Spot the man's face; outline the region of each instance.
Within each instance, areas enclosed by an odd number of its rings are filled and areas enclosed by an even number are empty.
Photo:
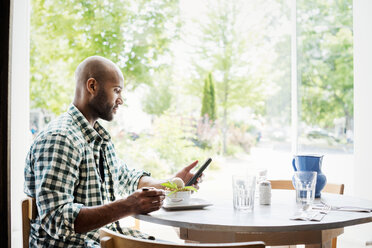
[[[98,117],[105,120],[109,121],[113,120],[113,116],[116,112],[118,108],[123,102],[121,95],[122,87],[123,89],[123,84],[122,80],[112,80],[114,81],[101,82],[99,89],[96,96],[92,101],[92,105]]]

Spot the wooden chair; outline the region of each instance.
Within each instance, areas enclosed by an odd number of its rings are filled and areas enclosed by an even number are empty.
[[[22,201],[22,228],[23,242],[23,246],[24,248],[28,248],[29,246],[29,240],[30,230],[31,226],[30,221],[36,219],[37,214],[37,210],[36,203],[35,199],[29,197],[23,200]]]
[[[182,244],[170,243],[162,241],[155,241],[136,238],[131,237],[120,234],[110,230],[106,228],[101,228],[100,230],[101,248],[123,248],[121,247],[129,248],[190,248],[194,247],[199,248],[201,247],[206,248],[226,248],[230,247],[239,248],[264,248],[265,246],[264,242],[259,241],[251,242],[223,243],[221,244]]]
[[[294,187],[291,180],[270,180],[272,188],[273,189],[279,189],[294,190]],[[344,184],[335,184],[327,183],[322,191],[326,192],[327,193],[339,194],[343,195],[344,193]],[[336,248],[337,246],[337,238],[333,238],[332,243],[332,248]]]

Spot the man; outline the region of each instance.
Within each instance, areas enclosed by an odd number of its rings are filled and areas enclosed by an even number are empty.
[[[99,234],[97,229],[108,224],[114,230],[142,238],[149,238],[145,234],[129,229],[122,230],[115,221],[127,216],[155,211],[161,207],[165,196],[161,185],[164,181],[152,179],[146,172],[128,168],[117,156],[109,134],[97,121],[100,118],[111,122],[119,106],[123,104],[121,93],[124,86],[124,80],[121,70],[112,62],[97,55],[86,59],[79,65],[75,73],[76,84],[75,97],[68,111],[49,124],[47,128],[38,135],[31,147],[26,160],[25,175],[25,194],[36,199],[38,213],[37,218],[32,224],[30,238],[30,247],[90,247],[99,245]],[[194,175],[189,171],[198,163],[195,161],[175,175],[187,181]]]

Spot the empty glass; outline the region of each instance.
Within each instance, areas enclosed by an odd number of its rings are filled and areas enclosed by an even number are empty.
[[[310,209],[315,197],[315,188],[316,184],[317,172],[311,171],[296,171],[294,174],[294,186],[296,190],[296,201],[302,208],[302,210],[306,210]]]
[[[238,174],[240,175],[233,175],[232,179],[233,193],[233,201],[234,209],[241,211],[252,211],[254,207],[255,190],[256,182],[256,177],[253,175],[244,175]]]

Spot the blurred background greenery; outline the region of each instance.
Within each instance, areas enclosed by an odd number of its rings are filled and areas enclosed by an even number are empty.
[[[32,0],[31,29],[31,111],[35,116],[31,118],[30,128],[35,135],[52,117],[65,111],[72,100],[74,88],[74,70],[81,61],[91,55],[103,56],[117,63],[125,77],[124,97],[131,96],[141,103],[137,109],[127,101],[127,106],[149,118],[145,119],[120,112],[112,123],[105,123],[110,131],[119,154],[128,164],[146,169],[155,176],[162,177],[169,175],[196,159],[203,160],[211,156],[232,156],[243,153],[248,155],[253,147],[277,144],[282,147],[290,147],[291,103],[291,0],[217,0],[213,1],[161,0],[112,0],[108,1],[88,0]],[[313,1],[299,0],[297,4],[297,31],[299,114],[299,136],[303,151],[314,150],[314,146],[345,151],[352,151],[353,135],[353,57],[352,0]],[[129,128],[126,124],[130,118],[134,120],[138,128]]]

